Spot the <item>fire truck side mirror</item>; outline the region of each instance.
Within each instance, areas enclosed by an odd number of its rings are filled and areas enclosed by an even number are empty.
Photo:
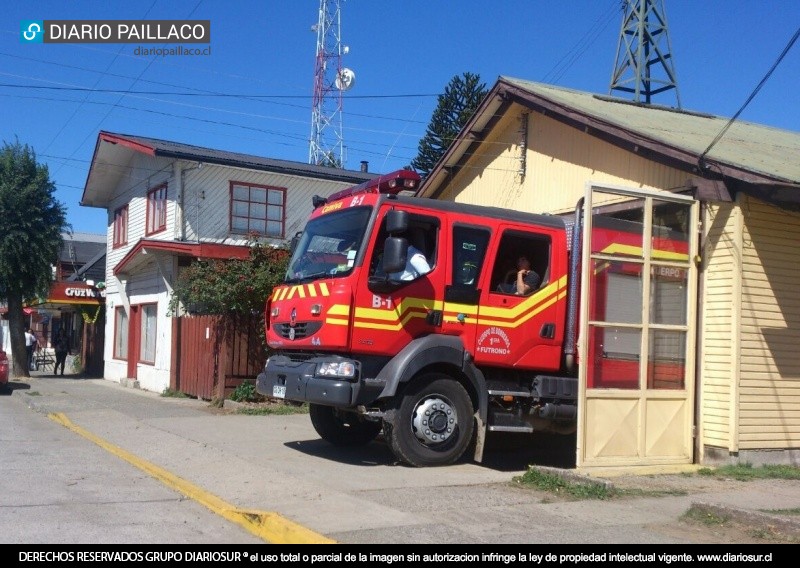
[[[409,245],[407,239],[399,237],[388,237],[385,243],[383,255],[383,271],[388,274],[401,271],[405,268]]]
[[[409,216],[407,211],[392,209],[387,213],[386,220],[386,231],[391,235],[399,233],[403,233],[408,229],[409,223]]]

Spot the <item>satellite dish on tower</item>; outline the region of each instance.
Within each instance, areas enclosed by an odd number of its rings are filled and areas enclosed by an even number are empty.
[[[351,69],[347,68],[343,68],[338,74],[335,80],[335,85],[338,90],[342,91],[346,91],[353,87],[355,79],[355,74]]]

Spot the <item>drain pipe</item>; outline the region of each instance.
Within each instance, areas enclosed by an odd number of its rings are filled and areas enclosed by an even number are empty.
[[[568,282],[568,297],[567,310],[566,333],[564,350],[566,371],[572,372],[575,367],[575,359],[577,328],[578,295],[579,279],[579,271],[581,256],[582,230],[582,222],[584,198],[580,197],[576,205],[571,248]]]

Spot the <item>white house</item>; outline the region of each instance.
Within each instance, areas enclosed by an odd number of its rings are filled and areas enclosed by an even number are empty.
[[[255,232],[277,245],[300,231],[312,209],[312,196],[324,196],[375,177],[363,167],[360,172],[259,157],[144,137],[100,131],[80,205],[108,210],[106,287],[105,378],[116,381],[130,380],[147,390],[161,392],[170,386],[172,323],[168,308],[172,286],[181,264],[197,258],[240,258],[247,257],[246,234]]]

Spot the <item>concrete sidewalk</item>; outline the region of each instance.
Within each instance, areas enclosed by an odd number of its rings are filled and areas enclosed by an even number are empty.
[[[379,440],[362,448],[342,450],[319,440],[306,415],[250,416],[225,412],[202,400],[164,397],[107,380],[37,374],[26,381],[12,380],[13,397],[39,413],[63,413],[75,424],[101,438],[176,474],[246,510],[274,511],[338,542],[369,543],[551,542],[622,543],[704,542],[689,534],[670,532],[690,507],[702,507],[711,514],[739,519],[800,538],[799,518],[763,512],[800,508],[800,482],[783,480],[735,481],[692,475],[593,476],[591,480],[626,488],[665,491],[669,494],[603,501],[554,499],[546,493],[514,487],[512,478],[525,472],[528,465],[574,477],[574,448],[538,445],[526,447],[487,444],[485,464],[461,463],[444,468],[411,468],[396,464],[387,446]]]

